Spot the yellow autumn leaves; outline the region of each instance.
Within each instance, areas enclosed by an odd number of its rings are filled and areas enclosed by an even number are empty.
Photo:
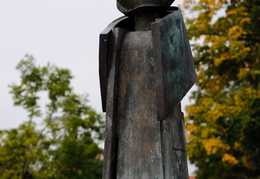
[[[185,0],[184,12],[187,18],[186,23],[187,31],[193,47],[193,56],[197,71],[197,90],[193,92],[192,99],[194,100],[193,104],[187,107],[186,128],[187,149],[190,161],[198,167],[197,173],[198,178],[238,178],[243,175],[253,178],[259,175],[260,164],[259,151],[259,130],[260,124],[259,120],[260,102],[260,48],[259,39],[260,41],[259,10],[260,6],[257,0],[250,1],[204,0]]]
[[[191,119],[193,116],[199,116],[200,120],[205,122],[201,122],[199,126],[193,122],[188,121],[190,119],[186,118],[187,123],[186,126],[186,138],[188,143],[192,141],[197,143],[200,147],[204,149],[207,155],[213,155],[217,153],[222,156],[221,161],[224,163],[232,165],[236,165],[239,161],[229,152],[232,146],[231,146],[219,137],[213,137],[218,136],[225,135],[225,133],[229,132],[227,128],[216,128],[217,119],[219,121],[223,120],[225,121],[229,121],[237,117],[236,115],[245,113],[246,116],[248,112],[245,110],[249,104],[249,101],[253,101],[260,98],[260,91],[255,89],[249,88],[240,88],[234,96],[234,100],[233,105],[221,104],[214,101],[214,99],[207,97],[202,98],[200,105],[193,105],[187,107],[187,111]],[[234,147],[237,151],[241,150],[239,143],[235,143]]]
[[[238,162],[238,161],[235,157],[231,155],[226,153],[226,155],[225,153],[222,157],[222,162],[232,164],[232,165],[236,165]]]

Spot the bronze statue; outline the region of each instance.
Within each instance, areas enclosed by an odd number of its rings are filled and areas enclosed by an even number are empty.
[[[196,80],[196,76],[189,43],[186,32],[181,13],[179,8],[170,6],[174,0],[117,0],[117,7],[125,16],[118,19],[111,23],[100,35],[100,80],[103,112],[106,112],[106,134],[105,145],[103,179],[110,179],[118,178],[129,179],[149,179],[188,178],[188,174],[185,143],[183,114],[180,108],[180,102]]]

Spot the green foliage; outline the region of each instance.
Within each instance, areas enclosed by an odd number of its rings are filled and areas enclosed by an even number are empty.
[[[103,152],[98,146],[98,141],[102,140],[103,121],[101,120],[101,116],[87,105],[87,97],[78,95],[74,93],[70,83],[72,76],[68,69],[59,68],[49,64],[43,67],[35,65],[35,59],[28,55],[18,64],[17,68],[20,72],[21,76],[21,80],[19,85],[15,84],[10,85],[15,105],[23,107],[28,113],[29,121],[22,124],[16,129],[0,131],[0,178],[45,178],[78,178],[101,178],[102,170],[102,161],[100,158]],[[40,104],[42,103],[41,98],[46,93],[48,100],[44,109]],[[43,120],[43,127],[37,126],[34,120],[40,118]]]
[[[1,178],[32,178],[32,174],[33,172],[32,167],[36,165],[37,160],[39,160],[42,152],[45,149],[37,147],[39,140],[44,141],[44,136],[39,137],[36,132],[34,123],[25,123],[20,125],[18,129],[10,129],[12,130],[1,131],[0,142],[0,174]]]
[[[187,25],[189,36],[193,41],[199,40],[204,42],[193,44],[194,59],[198,75],[197,85],[198,89],[194,92],[192,97],[194,104],[187,107],[187,130],[188,154],[190,161],[198,167],[197,174],[197,178],[254,178],[259,177],[260,171],[260,157],[259,153],[260,149],[260,123],[259,119],[260,113],[260,85],[259,81],[260,73],[260,65],[259,61],[260,53],[260,20],[259,16],[260,6],[260,1],[256,0],[250,0],[246,1],[238,0],[216,0],[212,1],[200,0],[198,1],[190,0],[185,1],[186,8],[193,17],[187,19]]]

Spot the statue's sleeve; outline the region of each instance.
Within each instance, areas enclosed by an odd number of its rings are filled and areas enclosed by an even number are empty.
[[[195,82],[196,78],[196,74],[190,46],[182,16],[180,9],[176,7],[173,7],[170,13],[166,16],[160,19],[157,19],[152,25],[152,32],[154,55],[154,61],[156,98],[158,108],[157,110],[158,116],[158,120],[162,120],[168,117],[172,113],[175,106],[177,106]]]
[[[100,35],[99,54],[99,67],[100,87],[102,103],[102,106],[103,112],[106,112],[106,105],[107,91],[108,77],[111,65],[111,59],[113,54],[112,54],[114,50],[113,47],[113,30],[114,28],[119,26],[127,21],[128,17],[126,16],[119,18],[114,21],[110,24],[108,26]]]
[[[119,27],[120,24],[115,23],[110,25],[100,36],[100,64],[99,68],[100,72],[100,80],[102,99],[102,103],[103,111],[106,112],[105,142],[104,158],[103,171],[103,179],[112,178],[116,178],[117,146],[118,141],[117,130],[116,110],[117,110],[118,83],[119,81],[118,72],[120,61],[120,55],[122,43],[125,35],[128,31],[127,29]]]

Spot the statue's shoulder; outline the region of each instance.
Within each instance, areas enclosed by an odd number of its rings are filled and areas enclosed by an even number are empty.
[[[123,16],[119,18],[110,23],[101,33],[100,35],[103,36],[101,35],[106,35],[110,34],[113,29],[117,27],[120,28],[126,29],[129,30],[133,30],[134,28],[134,26],[133,19],[127,16]]]
[[[124,36],[127,31],[133,30],[134,27],[132,19],[127,16],[123,16],[115,20],[111,23],[100,33],[99,46],[99,66],[100,82],[101,92],[102,102],[102,106],[103,112],[106,112],[107,89],[108,81],[108,77],[112,62],[113,54],[113,52],[121,46],[121,43]]]

